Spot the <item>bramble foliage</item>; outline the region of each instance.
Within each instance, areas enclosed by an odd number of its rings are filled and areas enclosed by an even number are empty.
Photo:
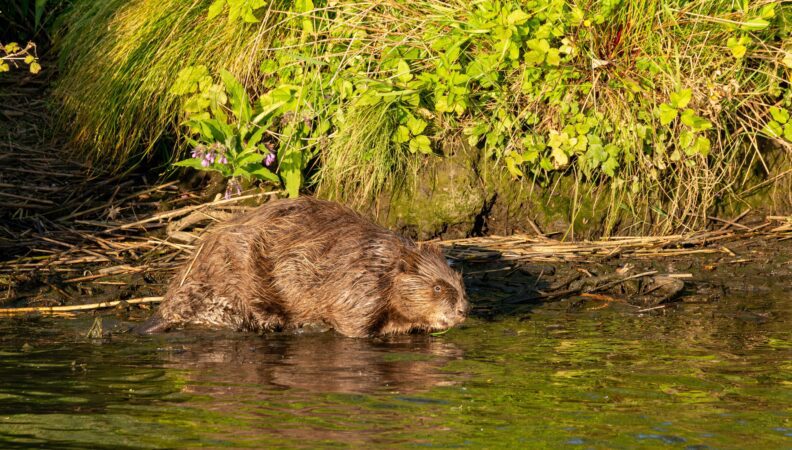
[[[655,26],[658,16],[667,20],[664,26],[683,26],[680,22],[700,15],[668,2],[652,11],[645,23],[625,22],[620,14],[626,6],[617,1],[603,1],[586,10],[562,1],[505,2],[487,1],[428,15],[420,34],[404,36],[400,30],[376,37],[376,48],[366,57],[359,51],[371,37],[364,31],[371,20],[351,21],[356,7],[342,3],[319,9],[309,0],[296,3],[290,16],[291,31],[273,42],[271,57],[262,61],[263,87],[271,92],[294,91],[300,99],[307,119],[323,124],[313,138],[339,127],[339,110],[395,99],[399,125],[391,138],[395,146],[406,145],[412,153],[431,154],[433,141],[443,133],[428,123],[440,116],[463,130],[470,145],[479,146],[486,154],[501,159],[513,176],[547,179],[548,172],[565,170],[573,163],[588,177],[614,177],[641,155],[654,159],[652,166],[665,167],[684,160],[685,164],[700,164],[710,153],[713,136],[725,130],[711,104],[712,94],[694,80],[670,79],[678,69],[671,58],[644,53],[628,35],[652,31],[635,28]],[[781,30],[771,26],[776,17],[776,4],[770,2],[754,8],[747,1],[738,9],[709,6],[726,17],[705,16],[694,24],[714,29],[707,43],[717,52],[717,43],[728,49],[730,65],[741,66],[754,54],[762,67],[752,70],[753,75],[768,78],[784,74],[790,59],[788,52],[771,52],[754,43],[777,35]],[[229,20],[254,20],[255,2],[229,2]],[[289,136],[290,151],[303,151],[311,145]],[[225,0],[215,1],[210,14],[218,15]],[[776,125],[768,123],[768,135],[781,136]],[[789,103],[788,92],[782,92],[781,102]]]
[[[384,152],[357,147],[357,142],[380,142],[384,136],[394,158],[424,158],[442,155],[442,143],[462,133],[467,144],[517,178],[546,185],[560,174],[574,174],[581,181],[618,188],[636,196],[652,196],[650,210],[670,220],[670,228],[691,223],[690,216],[701,217],[716,199],[733,192],[738,171],[750,158],[748,152],[762,152],[756,137],[787,141],[792,131],[788,115],[792,102],[789,80],[792,61],[789,44],[790,5],[770,1],[692,0],[595,0],[528,0],[348,2],[295,1],[282,6],[256,0],[218,0],[201,3],[203,18],[193,39],[213,40],[212,34],[233,28],[243,42],[268,41],[242,53],[246,63],[228,67],[255,97],[258,112],[281,102],[264,125],[263,141],[253,146],[261,156],[276,148],[280,180],[293,195],[305,181],[303,172],[311,160],[323,161],[322,177],[334,177],[338,186],[354,172],[369,172]],[[194,55],[178,68],[180,80],[191,79],[200,95],[184,99],[170,81],[151,91],[163,105],[178,97],[181,112],[191,117],[206,109],[209,119],[219,120],[210,107],[200,105],[221,94],[211,78],[223,68],[215,59],[205,65]],[[179,52],[137,31],[149,54],[166,54],[173,65]],[[355,167],[332,166],[334,151],[360,154]],[[370,127],[358,120],[373,110],[388,116],[388,126]],[[236,114],[230,114],[226,125],[237,130],[245,128]],[[203,133],[203,145],[211,145],[211,134]],[[362,194],[377,192],[377,186],[368,186]],[[143,67],[144,61],[125,63]],[[246,139],[238,130],[235,138]]]

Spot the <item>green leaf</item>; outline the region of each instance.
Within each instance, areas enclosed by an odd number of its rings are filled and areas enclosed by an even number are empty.
[[[396,77],[400,82],[406,83],[410,81],[413,77],[411,73],[410,68],[406,61],[403,59],[399,59],[397,65]]]
[[[784,138],[788,141],[792,142],[792,122],[788,122],[784,125],[783,130]]]
[[[696,137],[695,143],[693,147],[696,153],[706,157],[710,153],[711,144],[709,139],[703,136]]]
[[[410,132],[409,128],[403,125],[399,125],[392,138],[395,143],[404,143],[410,141]]]
[[[686,107],[690,101],[692,96],[692,89],[684,89],[676,93],[671,93],[670,97],[671,105],[676,108],[681,109]]]
[[[40,27],[42,18],[47,4],[47,0],[35,0],[34,23],[34,28],[37,29]],[[37,73],[36,71],[32,73]]]
[[[378,95],[373,89],[370,89],[357,98],[356,105],[361,106],[372,106],[376,105],[382,101],[382,97]]]
[[[510,155],[504,158],[506,165],[507,169],[511,175],[515,178],[521,177],[525,176],[521,169],[517,166],[517,162],[515,158]]]
[[[223,10],[227,0],[216,0],[208,7],[208,12],[207,19],[211,20],[219,15]]]
[[[583,22],[585,17],[582,9],[576,6],[570,11],[569,22],[572,26],[580,26]]]
[[[740,28],[744,30],[753,31],[757,31],[762,30],[768,27],[770,23],[766,20],[761,18],[755,18],[741,24]]]
[[[775,8],[776,4],[774,3],[769,3],[764,6],[761,10],[760,14],[761,18],[768,19],[775,17]]]
[[[555,48],[548,49],[546,56],[546,61],[548,65],[553,66],[558,66],[561,61],[559,50]]]
[[[171,94],[179,96],[180,95],[191,94],[199,91],[199,85],[208,81],[208,84],[211,85],[211,77],[206,66],[202,65],[195,66],[189,66],[182,69],[178,72],[176,79],[169,90]]]
[[[409,116],[406,124],[411,134],[416,136],[421,134],[427,126],[427,122],[424,121],[413,116]]]
[[[237,81],[235,77],[224,68],[221,72],[221,77],[229,96],[230,105],[233,112],[239,121],[239,125],[243,126],[250,122],[251,118],[251,108],[249,98],[243,85]]]
[[[785,52],[785,55],[783,59],[782,58],[782,63],[788,68],[792,68],[792,53],[788,52]]]
[[[279,66],[277,61],[270,59],[266,59],[262,61],[260,67],[260,71],[265,75],[269,75],[273,74],[278,70]]]
[[[688,126],[695,131],[703,131],[711,128],[712,124],[707,120],[701,117],[696,115],[692,109],[686,109],[681,116],[681,120],[683,124]]]
[[[241,177],[248,178],[250,177],[250,173],[248,171],[241,167],[237,167],[230,176],[235,177]]]
[[[665,126],[669,124],[677,117],[678,111],[677,109],[668,104],[664,103],[660,105],[659,110],[660,123]]]
[[[242,153],[244,154],[245,155],[238,158],[233,163],[238,166],[247,166],[252,164],[259,163],[264,159],[264,156],[260,153],[254,151],[257,149],[253,148],[248,150]],[[251,150],[255,152],[245,154],[245,153]]]
[[[781,125],[777,122],[771,119],[766,125],[763,130],[767,134],[772,137],[780,137],[783,133],[783,129]]]
[[[769,107],[769,111],[774,120],[781,124],[786,124],[789,119],[789,112],[783,108],[779,108],[775,106]]]
[[[521,25],[530,19],[531,16],[519,9],[511,12],[507,17],[507,23],[510,25]]]
[[[284,183],[288,194],[290,198],[295,198],[299,196],[299,190],[302,184],[302,154],[300,151],[290,150],[285,150],[285,154],[280,160],[279,171]]]
[[[693,132],[689,131],[682,131],[679,136],[679,146],[684,149],[688,148],[693,144],[695,136]]]
[[[527,41],[526,40],[526,44],[529,49],[539,52],[543,55],[547,53],[550,48],[549,42],[545,39],[531,39]]]
[[[747,50],[746,44],[750,42],[749,38],[743,36],[738,39],[734,37],[730,37],[727,41],[727,47],[731,50],[732,54],[736,58],[742,58],[746,54]]]
[[[174,163],[174,166],[185,167],[189,167],[194,169],[203,171],[212,170],[210,167],[206,167],[202,166],[200,158],[191,158]]]
[[[432,152],[430,141],[428,137],[423,135],[419,135],[410,140],[409,144],[409,148],[411,152],[415,153],[416,151],[425,154],[431,154]]]
[[[541,64],[545,58],[545,54],[541,52],[535,50],[531,50],[524,53],[524,60],[529,66],[533,66]]]
[[[266,180],[271,181],[276,183],[280,183],[280,178],[274,173],[265,167],[259,164],[258,165],[254,164],[255,165],[248,166],[247,169],[251,176],[257,179]]]
[[[609,157],[604,163],[603,161],[601,168],[604,173],[611,177],[615,177],[615,170],[619,167],[619,163],[617,159],[613,157]]]

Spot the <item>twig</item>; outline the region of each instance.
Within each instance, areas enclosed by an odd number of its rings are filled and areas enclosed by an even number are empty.
[[[64,306],[44,307],[34,307],[12,308],[0,309],[0,315],[11,315],[31,313],[58,313],[76,311],[86,311],[107,308],[111,308],[123,303],[132,305],[137,304],[158,303],[162,301],[164,297],[143,297],[132,299],[88,304]]]

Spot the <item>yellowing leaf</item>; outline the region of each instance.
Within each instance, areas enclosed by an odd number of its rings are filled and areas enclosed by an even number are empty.
[[[515,178],[521,177],[525,176],[521,169],[517,166],[517,162],[513,156],[508,154],[505,159],[506,166],[511,175]]]
[[[35,74],[39,73],[41,69],[41,65],[37,62],[34,62],[30,64],[29,69],[31,73]]]
[[[741,29],[751,31],[757,31],[762,30],[768,27],[770,23],[766,20],[761,18],[756,18],[745,22],[743,22],[740,27]]]
[[[690,101],[692,97],[692,89],[684,89],[676,93],[671,93],[670,97],[671,105],[676,108],[681,109],[686,107]]]
[[[770,108],[769,107],[769,111],[774,120],[781,124],[787,123],[789,119],[789,112],[785,109],[774,106]]]
[[[511,25],[521,25],[525,23],[530,17],[528,14],[519,9],[517,9],[509,14],[507,18],[507,22]]]
[[[735,58],[741,58],[746,54],[747,50],[747,48],[743,45],[735,45],[735,46],[731,48],[732,53]]]
[[[699,135],[696,139],[694,146],[696,153],[700,154],[705,157],[709,154],[711,146],[710,140],[707,138]]]
[[[670,105],[664,103],[659,106],[659,113],[660,121],[661,125],[667,125],[671,123],[677,116],[678,112],[676,108],[675,108]]]
[[[219,15],[223,10],[227,0],[216,0],[208,7],[208,14],[207,18],[212,19]]]
[[[552,149],[551,154],[552,159],[553,157],[553,165],[555,169],[563,168],[569,163],[569,157],[561,148],[557,147]]]
[[[427,126],[426,122],[413,116],[409,116],[406,123],[407,127],[412,135],[418,135],[422,133]]]
[[[409,141],[410,137],[410,133],[409,129],[405,126],[399,125],[397,129],[392,138],[394,142],[399,143],[403,143]]]
[[[410,140],[409,147],[411,152],[420,152],[424,154],[428,154],[432,153],[429,137],[421,135],[414,138]]]
[[[559,50],[555,48],[552,48],[548,50],[546,57],[546,61],[548,65],[554,66],[558,66],[560,63],[560,59]]]
[[[404,83],[408,82],[414,77],[411,73],[410,68],[407,62],[403,59],[399,59],[397,65],[396,78],[400,81]]]

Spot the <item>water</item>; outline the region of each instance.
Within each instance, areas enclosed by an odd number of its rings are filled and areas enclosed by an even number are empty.
[[[84,338],[92,318],[0,319],[0,448],[45,448],[326,447],[351,446],[357,447],[686,448],[792,448],[792,298],[784,290],[728,297],[712,304],[686,304],[658,315],[639,315],[613,306],[573,308],[563,301],[535,308],[526,320],[506,316],[492,321],[474,319],[442,336],[409,336],[386,340],[349,339],[330,334],[256,336],[230,333],[187,332],[147,338],[119,334],[104,342]]]

